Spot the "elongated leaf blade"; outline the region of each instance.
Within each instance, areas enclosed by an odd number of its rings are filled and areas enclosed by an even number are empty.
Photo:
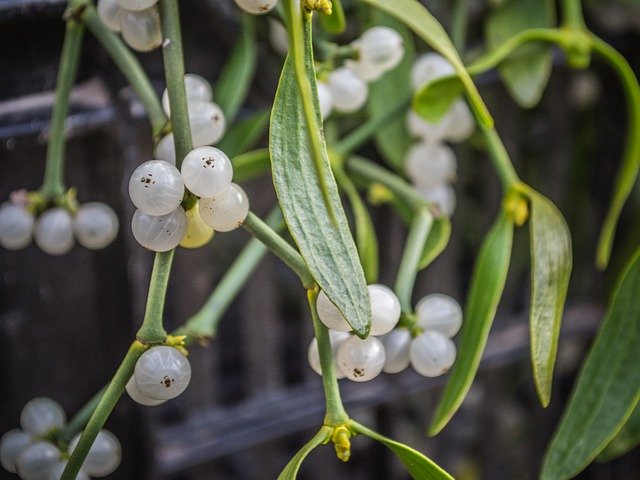
[[[343,33],[346,27],[346,20],[343,7],[342,6],[341,0],[331,0],[332,6],[332,11],[331,15],[320,15],[320,22],[323,29],[325,29],[328,33],[336,35]]]
[[[544,460],[541,476],[541,480],[559,480],[572,478],[586,467],[605,447],[620,430],[632,413],[640,397],[640,324],[640,250],[638,250],[623,273],[614,293],[607,315],[580,372],[570,399],[557,429],[552,439]]]
[[[546,407],[550,402],[553,375],[563,311],[572,267],[572,250],[570,232],[562,215],[551,201],[536,192],[531,191],[529,195],[531,209],[530,228],[530,243],[532,288],[530,314],[531,356],[535,383],[542,405]]]
[[[429,434],[434,435],[443,429],[462,403],[472,383],[478,368],[505,284],[510,260],[513,237],[513,223],[502,213],[487,235],[479,252],[472,279],[466,305],[457,360],[454,364],[442,397],[429,428]]]
[[[269,110],[261,110],[250,115],[236,122],[230,127],[216,147],[225,152],[230,158],[246,152],[259,140],[266,134],[269,123],[270,114]]]
[[[408,446],[384,436],[361,425],[352,421],[350,425],[353,430],[377,441],[383,444],[393,452],[407,469],[413,479],[418,480],[453,480],[453,477],[426,456]]]
[[[350,232],[324,145],[320,167],[328,192],[333,216],[326,210],[307,131],[299,90],[297,85],[293,58],[289,55],[284,65],[272,112],[270,134],[270,149],[274,186],[290,232],[316,281],[329,298],[341,311],[357,335],[363,337],[369,333],[371,317],[370,303],[364,275],[355,244]],[[306,48],[306,72],[311,81],[314,106],[319,125],[321,125],[310,38],[308,34]]]
[[[454,46],[443,27],[431,13],[418,0],[360,0],[388,13],[401,21],[435,50],[446,58],[454,67],[464,86],[472,108],[478,120],[487,128],[493,128],[493,120],[477,89],[467,72]]]
[[[597,460],[600,462],[606,462],[612,460],[621,456],[640,445],[640,403],[636,405],[633,412],[623,427],[613,439],[609,443],[605,449],[598,455]]]
[[[294,480],[297,478],[297,474],[303,462],[309,454],[309,453],[320,445],[328,442],[331,436],[332,430],[328,427],[322,427],[320,431],[298,451],[285,467],[278,477],[278,480]]]
[[[420,270],[425,268],[438,257],[447,246],[451,233],[451,223],[449,219],[445,217],[435,218],[425,244],[419,265]]]

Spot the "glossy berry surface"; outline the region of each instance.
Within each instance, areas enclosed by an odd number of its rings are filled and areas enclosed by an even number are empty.
[[[166,215],[158,216],[152,216],[138,210],[135,211],[131,222],[133,236],[139,244],[148,249],[153,251],[160,252],[168,251],[178,246],[186,233],[187,225],[187,218],[183,208],[179,207],[172,212]]]
[[[133,10],[137,11],[144,10],[151,7],[157,3],[157,0],[116,0],[119,5],[123,8],[127,10]]]
[[[121,29],[121,23],[123,15],[125,11],[120,5],[118,0],[98,0],[97,5],[97,12],[102,22],[111,30],[118,33]]]
[[[353,71],[346,67],[342,67],[332,71],[328,78],[328,84],[332,97],[334,109],[341,112],[346,113],[357,111],[365,104],[368,94],[368,88],[366,83],[356,75]]]
[[[57,464],[60,459],[60,451],[50,443],[42,441],[38,441],[25,448],[18,457],[16,463],[16,467],[19,477],[23,480],[46,480],[52,468]]]
[[[21,249],[27,246],[31,241],[35,221],[33,215],[23,207],[8,202],[4,202],[0,208],[0,245],[6,249],[15,250]]]
[[[20,418],[20,424],[23,431],[30,435],[42,435],[54,428],[61,428],[64,424],[66,420],[66,416],[61,406],[52,399],[44,397],[36,397],[31,400],[23,407]]]
[[[413,63],[411,74],[411,81],[414,90],[417,90],[427,83],[431,82],[437,79],[454,74],[455,70],[448,60],[439,54],[431,52],[422,55]]]
[[[151,398],[143,394],[138,387],[136,383],[133,374],[127,383],[125,388],[130,398],[140,405],[147,406],[157,406],[166,403],[166,400],[160,400]]]
[[[388,333],[393,329],[400,319],[401,309],[399,301],[394,292],[386,286],[378,284],[368,285],[371,306],[372,318],[370,335],[382,335]]]
[[[352,336],[341,344],[338,350],[336,359],[340,369],[346,378],[358,382],[362,382],[370,380],[379,375],[383,368],[385,361],[385,352],[382,343],[375,337],[371,336],[363,340],[355,336]]]
[[[121,23],[121,34],[125,42],[132,48],[140,52],[147,52],[157,49],[162,43],[162,37],[160,19],[157,9],[154,7],[140,11],[133,11],[125,10],[122,16]]]
[[[418,191],[422,198],[438,207],[442,214],[447,217],[451,217],[454,212],[456,203],[456,198],[454,189],[450,185],[443,183],[437,185],[425,187],[418,187]]]
[[[216,231],[225,232],[231,231],[242,225],[249,211],[249,201],[247,196],[243,189],[235,183],[231,183],[229,187],[220,194],[212,198],[201,198],[199,205],[200,214],[204,222]]]
[[[100,430],[93,444],[90,449],[82,466],[83,471],[87,474],[93,477],[104,477],[114,472],[120,464],[122,456],[121,446],[117,438],[110,431],[104,430]],[[69,445],[69,451],[73,451],[79,442],[80,434],[77,434]]]
[[[352,336],[346,332],[341,332],[333,330],[329,330],[330,342],[332,350],[334,362],[334,368],[337,378],[340,379],[345,377],[338,365],[336,360],[337,356],[337,352],[341,344]],[[317,374],[321,375],[322,372],[319,355],[317,339],[313,338],[309,346],[307,358],[311,367]]]
[[[412,146],[408,151],[405,163],[405,170],[414,185],[421,187],[428,187],[455,180],[457,165],[455,155],[452,149],[443,144],[438,144],[423,142]]]
[[[59,461],[50,469],[46,480],[60,480],[65,469],[68,461]],[[77,475],[75,480],[90,480],[90,477],[82,470],[80,470]]]
[[[200,197],[213,197],[222,193],[229,188],[233,175],[233,168],[229,159],[225,153],[214,147],[198,147],[187,154],[183,161],[181,169],[182,176],[185,185],[191,192]]]
[[[456,348],[453,342],[443,334],[435,331],[425,331],[411,342],[410,351],[410,359],[412,367],[420,374],[427,377],[436,377],[447,373],[455,361],[456,355]]]
[[[189,121],[192,140],[194,147],[198,147],[217,143],[224,135],[226,128],[226,121],[225,116],[221,108],[215,102],[207,102],[197,101],[188,106]]]
[[[350,332],[352,329],[340,311],[329,299],[323,291],[320,291],[317,300],[316,306],[318,315],[322,323],[330,329],[343,332]]]
[[[201,76],[194,74],[185,74],[184,79],[185,91],[188,107],[196,102],[208,102],[212,100],[213,94],[211,84]],[[170,105],[168,91],[169,90],[165,89],[162,96],[162,105],[163,109],[167,115],[170,115]]]
[[[86,248],[95,250],[105,248],[117,237],[119,222],[116,214],[110,207],[103,203],[97,202],[90,202],[81,206],[74,219],[74,229],[75,237],[82,246]]]
[[[359,53],[359,58],[356,60],[349,60],[345,64],[356,73],[362,80],[369,81],[373,81],[377,79],[385,72],[395,67],[401,61],[404,54],[403,40],[400,34],[392,28],[381,26],[376,26],[365,31],[358,40],[354,41],[352,45]]]
[[[139,389],[142,394],[153,399],[166,400],[174,398],[183,392],[187,387],[191,377],[191,369],[188,359],[176,349],[168,346],[158,346],[150,349],[141,355],[136,364],[134,372],[134,378]]]
[[[320,110],[323,120],[328,118],[332,112],[333,106],[333,101],[330,89],[326,83],[322,82],[317,82],[317,88],[319,103]]]
[[[277,4],[279,0],[235,0],[235,2],[239,8],[251,14],[258,15],[266,14],[274,8]]]
[[[416,306],[417,325],[423,329],[437,331],[450,338],[457,334],[461,327],[463,318],[462,310],[459,304],[452,298],[446,295],[440,294],[432,294],[421,299]]]
[[[19,429],[14,429],[5,433],[0,440],[0,463],[3,468],[11,473],[16,473],[16,461],[21,452],[32,443],[31,437]]]
[[[391,331],[380,338],[385,350],[385,361],[383,371],[390,374],[398,373],[406,369],[410,365],[409,352],[412,339],[410,332],[404,328],[399,328]]]
[[[62,255],[69,252],[73,247],[75,243],[73,233],[73,221],[71,215],[67,210],[60,208],[53,208],[42,213],[36,222],[33,234],[35,242],[41,250],[50,255]]]
[[[135,207],[147,214],[157,216],[168,214],[176,209],[182,201],[184,194],[184,184],[181,174],[175,166],[168,162],[161,160],[150,160],[137,167],[132,174],[129,183],[129,195]]]

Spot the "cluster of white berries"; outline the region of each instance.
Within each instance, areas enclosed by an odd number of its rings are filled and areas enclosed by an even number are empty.
[[[132,49],[142,52],[147,52],[157,49],[163,43],[159,13],[156,4],[158,0],[98,0],[97,7],[98,14],[105,26],[115,32],[120,32],[124,40]]]
[[[0,462],[3,468],[12,473],[17,473],[22,480],[59,480],[66,466],[68,457],[78,444],[80,434],[76,435],[67,448],[52,442],[53,434],[64,426],[66,418],[63,408],[56,402],[46,397],[37,397],[28,402],[22,410],[20,419],[21,429],[13,429],[3,435],[0,441]],[[122,454],[119,442],[113,434],[106,430],[100,430],[77,477],[80,480],[87,480],[91,477],[104,477],[115,471],[120,463]]]
[[[65,208],[57,207],[46,210],[37,217],[32,213],[28,206],[28,202],[20,199],[21,195],[16,195],[12,201],[5,202],[0,207],[0,245],[6,249],[17,250],[24,248],[30,244],[33,238],[40,249],[49,255],[62,255],[67,253],[73,248],[76,239],[83,247],[94,250],[102,249],[109,245],[117,236],[119,222],[116,214],[110,207],[103,203],[97,202],[84,203],[74,214]]]
[[[143,353],[135,365],[134,373],[126,385],[126,391],[133,400],[144,406],[157,406],[180,395],[188,386],[191,376],[191,368],[187,357],[176,348],[168,346],[156,346]]]
[[[325,82],[322,78],[317,84],[321,113],[324,119],[328,118],[333,109],[342,113],[352,113],[362,108],[368,98],[368,87],[367,82],[372,82],[378,79],[386,72],[392,69],[400,63],[404,54],[404,44],[402,36],[392,28],[381,26],[376,26],[367,30],[357,39],[352,42],[351,46],[357,53],[357,59],[347,60],[343,66],[336,69],[329,73]]]
[[[439,122],[434,123],[428,122],[411,109],[408,113],[407,124],[411,135],[418,138],[418,142],[408,151],[404,167],[407,175],[425,199],[439,207],[443,215],[450,217],[455,209],[455,192],[451,185],[456,177],[457,162],[454,151],[443,142],[459,143],[467,139],[475,128],[474,120],[465,102],[460,98],[455,101],[450,109]],[[443,57],[436,53],[428,53],[419,57],[412,67],[411,78],[413,88],[415,92],[424,85],[438,79],[455,73],[451,64]]]
[[[235,2],[239,8],[248,13],[255,15],[260,15],[265,14],[272,10],[277,4],[279,0],[235,0]]]
[[[435,377],[446,373],[455,362],[456,348],[451,339],[459,330],[462,322],[462,311],[457,302],[449,297],[437,294],[424,297],[416,307],[417,322],[414,330],[396,326],[400,318],[401,312],[400,304],[395,294],[388,288],[382,285],[375,284],[368,286],[371,301],[372,319],[370,335],[363,340],[350,333],[351,328],[340,312],[322,291],[319,295],[317,303],[318,315],[323,324],[329,328],[330,340],[334,358],[334,365],[338,378],[347,378],[354,381],[361,382],[373,379],[383,371],[387,373],[397,373],[407,368],[410,363],[419,374],[429,377]],[[308,349],[308,362],[316,373],[321,374],[317,341],[314,337]]]

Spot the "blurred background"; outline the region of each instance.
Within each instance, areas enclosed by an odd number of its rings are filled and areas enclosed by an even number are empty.
[[[527,228],[518,230],[507,285],[480,372],[469,395],[450,425],[433,440],[424,434],[445,380],[422,378],[410,370],[362,384],[340,382],[350,416],[429,455],[458,479],[535,479],[545,449],[569,393],[577,369],[599,323],[617,272],[637,242],[640,196],[636,190],[622,218],[611,267],[605,275],[596,272],[593,259],[598,231],[607,208],[624,141],[626,116],[621,88],[609,68],[596,61],[588,72],[569,71],[556,51],[553,75],[539,106],[526,112],[514,105],[495,73],[482,76],[478,81],[521,178],[552,199],[565,215],[573,236],[574,264],[551,406],[542,410],[536,398],[528,356],[529,257]],[[125,190],[133,168],[152,157],[152,139],[141,104],[91,34],[87,33],[70,111],[66,182],[77,187],[80,202],[104,201],[117,211],[122,225],[117,241],[103,251],[89,251],[78,246],[63,257],[50,257],[34,246],[15,252],[0,249],[0,434],[18,425],[21,407],[34,396],[50,396],[62,404],[70,417],[110,379],[141,322],[153,255],[135,243],[128,226],[134,209]],[[123,465],[109,479],[272,479],[321,425],[324,409],[320,378],[309,368],[305,352],[313,335],[304,293],[296,277],[274,257],[268,254],[225,315],[210,348],[191,348],[192,382],[185,394],[159,408],[143,408],[124,396],[106,425],[123,443]],[[59,0],[0,0],[0,200],[19,188],[36,190],[42,181],[49,118],[64,28],[61,18],[66,3]],[[477,248],[499,208],[501,190],[493,168],[473,140],[456,148],[459,166],[452,240],[443,255],[418,278],[414,301],[431,292],[446,293],[463,302]],[[172,330],[199,309],[249,236],[243,230],[217,235],[205,249],[177,251],[167,299],[166,324]],[[239,14],[231,0],[181,1],[186,70],[215,82],[239,31]],[[318,448],[303,465],[300,479],[401,479],[409,477],[388,450],[364,438],[355,438],[351,460],[345,464],[336,459],[332,447]],[[640,2],[594,2],[586,7],[588,25],[623,53],[637,72],[640,68]],[[258,20],[259,58],[256,77],[241,116],[270,106],[283,60],[268,43],[268,22]],[[407,229],[389,207],[372,208],[381,246],[381,283],[393,285]],[[616,461],[589,467],[579,479],[638,479],[640,460],[637,450]],[[264,217],[275,201],[269,174],[245,184],[254,212]],[[481,47],[483,19],[492,2],[470,1],[469,49]],[[164,87],[161,52],[138,55],[159,93]],[[445,25],[450,23],[451,1],[425,2]],[[377,159],[373,145],[360,152]],[[0,470],[0,478],[18,478]]]

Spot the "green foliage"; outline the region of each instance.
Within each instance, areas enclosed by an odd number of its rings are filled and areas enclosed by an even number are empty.
[[[451,233],[451,221],[446,217],[438,217],[440,218],[435,218],[424,246],[419,265],[420,270],[424,269],[440,255],[447,246]]]
[[[612,460],[621,456],[640,445],[640,403],[638,403],[632,414],[622,428],[602,452],[598,455],[597,460],[601,462],[606,462]]]
[[[452,105],[460,96],[464,90],[464,86],[458,76],[448,76],[436,79],[422,86],[416,93],[413,99],[413,108],[418,114],[431,123],[436,123],[449,111]]]
[[[320,445],[325,444],[329,441],[332,433],[332,429],[328,427],[322,427],[318,433],[298,451],[285,467],[278,477],[278,480],[295,480],[301,465],[310,452]]]
[[[332,11],[331,15],[320,15],[320,21],[322,28],[328,32],[328,33],[337,35],[343,33],[346,27],[346,20],[341,0],[331,0],[332,6]]]
[[[234,157],[248,151],[252,146],[266,134],[269,123],[270,111],[265,109],[254,113],[236,122],[226,131],[224,136],[217,145],[218,148],[226,153],[229,158]]]

